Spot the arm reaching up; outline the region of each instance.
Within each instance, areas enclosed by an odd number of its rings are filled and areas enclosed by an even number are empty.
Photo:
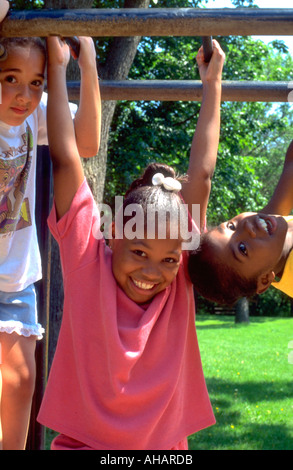
[[[285,159],[284,164],[283,170],[278,183],[271,199],[265,208],[261,212],[269,214],[279,214],[284,216],[289,215],[293,207],[293,140],[287,150]]]
[[[48,37],[47,41],[48,49],[48,94],[47,117],[49,147],[53,166],[54,190],[54,196],[58,219],[60,219],[68,210],[75,194],[84,179],[84,174],[77,146],[75,133],[68,102],[68,97],[66,83],[66,70],[70,55],[68,46],[59,37]]]
[[[220,129],[220,115],[221,93],[222,86],[221,83],[222,70],[224,65],[225,55],[217,41],[213,40],[213,53],[210,62],[206,63],[204,59],[203,47],[200,48],[197,57],[197,61],[203,86],[203,94],[201,107],[197,124],[192,143],[188,172],[188,181],[183,185],[182,194],[185,201],[188,204],[190,213],[192,214],[192,204],[200,204],[200,228],[202,229],[204,225],[206,214],[206,210],[210,193],[211,185],[211,181],[214,171],[217,157]]]
[[[100,143],[101,125],[101,101],[96,62],[96,53],[94,44],[92,38],[88,37],[79,37],[80,47],[80,52],[78,62],[81,74],[80,93],[80,100],[78,109],[74,121],[77,145],[80,156],[85,158],[95,156],[98,152]]]

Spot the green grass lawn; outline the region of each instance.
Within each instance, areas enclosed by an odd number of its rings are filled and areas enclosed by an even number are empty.
[[[196,321],[198,337],[205,377],[216,419],[217,424],[191,436],[189,440],[189,449],[216,450],[293,450],[293,364],[290,355],[293,337],[293,318],[274,318],[252,317],[249,325],[234,323],[234,317],[198,315]]]
[[[293,339],[293,318],[274,318],[252,317],[249,325],[235,325],[234,317],[198,315],[196,321],[199,344],[205,376],[217,423],[213,426],[193,435],[189,439],[189,448],[195,450],[293,450],[293,364],[289,363],[288,357],[290,353]],[[49,448],[53,433],[48,430],[46,448]]]

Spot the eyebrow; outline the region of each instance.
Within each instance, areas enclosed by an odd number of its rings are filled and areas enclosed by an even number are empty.
[[[147,249],[151,249],[152,248],[148,245],[147,240],[136,239],[131,240],[133,241],[135,240],[135,244],[140,245],[141,245]],[[167,253],[167,254],[171,255],[171,254],[180,256],[181,255],[181,251],[177,250],[172,250]]]
[[[2,71],[9,72],[21,72],[21,69],[17,68],[4,68],[6,69],[1,69]]]
[[[22,70],[17,68],[10,68],[4,69],[0,68],[0,72],[5,73],[9,73],[13,72],[20,73],[22,72]],[[36,73],[36,76],[40,77],[45,78],[45,75],[41,73]]]

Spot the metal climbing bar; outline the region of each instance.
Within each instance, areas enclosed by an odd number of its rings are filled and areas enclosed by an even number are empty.
[[[101,96],[102,100],[161,101],[201,101],[202,97],[202,85],[200,81],[186,80],[183,81],[179,80],[125,80],[121,81],[101,80],[100,82]],[[222,88],[222,101],[241,101],[264,102],[293,102],[293,82],[280,81],[276,82],[270,81],[251,82],[247,81],[223,81]],[[69,98],[72,100],[78,100],[80,86],[79,82],[68,82],[68,88]]]
[[[213,52],[213,40],[212,36],[203,36],[202,38],[202,42],[204,54],[204,61],[208,63],[211,59]]]
[[[293,8],[283,9],[266,9],[244,8],[234,9],[166,8],[140,8],[138,9],[91,9],[33,10],[11,11],[3,22],[0,31],[0,35],[8,37],[37,36],[45,37],[52,34],[67,36],[87,35],[92,37],[135,36],[201,36],[203,43],[207,60],[211,53],[211,36],[244,35],[293,35]],[[118,100],[201,101],[201,95],[202,91],[200,82],[192,81],[134,81],[126,80],[121,82],[101,81],[101,94],[103,100]],[[222,101],[254,101],[277,102],[293,101],[292,82],[244,82],[223,82]],[[69,84],[69,91],[70,99],[79,99],[79,84]]]
[[[2,36],[12,37],[31,36],[41,36],[45,37],[51,34],[67,36],[86,35],[94,37],[133,36],[223,36],[233,35],[237,36],[256,35],[293,35],[293,9],[259,9],[255,8],[213,9],[185,8],[150,8],[142,9],[115,9],[39,10],[11,11],[3,22],[0,32]]]

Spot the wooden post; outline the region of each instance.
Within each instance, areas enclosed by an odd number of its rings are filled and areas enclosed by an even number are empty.
[[[48,354],[48,332],[49,324],[48,320],[49,312],[49,294],[51,249],[50,236],[47,224],[47,219],[51,205],[52,184],[51,171],[51,165],[48,147],[44,146],[38,148],[36,180],[36,210],[35,208],[39,245],[42,259],[43,277],[36,285],[38,308],[38,320],[46,330],[43,339],[37,342],[36,353],[36,384],[32,407],[29,433],[27,443],[27,450],[40,450],[44,449],[45,433],[43,426],[36,422],[36,419],[44,392],[47,376]]]

